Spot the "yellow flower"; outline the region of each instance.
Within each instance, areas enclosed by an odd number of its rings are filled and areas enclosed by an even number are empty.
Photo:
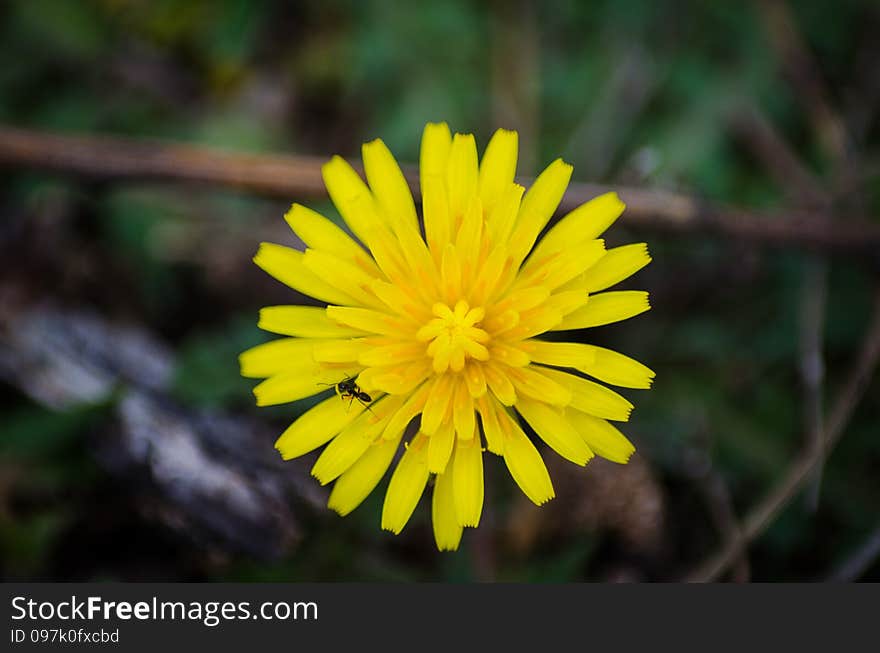
[[[329,220],[296,203],[284,217],[308,248],[304,252],[264,242],[253,260],[270,275],[327,306],[277,306],[261,309],[259,328],[288,337],[257,346],[240,355],[241,371],[245,377],[266,379],[253,389],[259,406],[305,399],[341,382],[337,392],[303,414],[280,437],[275,445],[287,460],[326,445],[311,472],[323,484],[334,482],[328,506],[344,516],[356,508],[381,480],[398,452],[402,451],[386,492],[380,526],[397,534],[403,529],[433,476],[432,518],[438,549],[456,550],[464,527],[477,527],[483,507],[483,451],[501,455],[514,481],[538,505],[554,497],[550,476],[538,451],[521,427],[520,417],[560,456],[583,466],[596,454],[624,464],[635,448],[609,421],[627,421],[633,404],[615,392],[583,376],[630,388],[649,388],[655,373],[640,363],[614,351],[587,344],[539,339],[546,332],[588,328],[627,319],[649,309],[646,291],[605,291],[651,261],[645,243],[607,249],[598,237],[623,211],[624,205],[613,192],[597,197],[567,214],[538,241],[565,192],[573,168],[559,159],[550,164],[528,191],[514,182],[518,142],[516,132],[497,130],[479,163],[473,135],[455,134],[444,124],[427,124],[421,143],[420,172],[424,237],[409,186],[391,153],[380,139],[362,146],[366,182],[338,155],[322,168],[328,193],[357,241]]]

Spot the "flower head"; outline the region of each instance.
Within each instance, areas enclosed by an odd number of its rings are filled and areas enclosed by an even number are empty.
[[[420,174],[424,237],[409,184],[381,139],[362,146],[366,182],[338,155],[322,168],[329,195],[354,237],[314,211],[295,203],[284,218],[307,246],[304,252],[264,242],[253,260],[270,275],[327,306],[273,306],[261,310],[259,327],[285,336],[244,352],[240,359],[243,376],[266,379],[253,389],[259,406],[307,398],[335,385],[338,392],[307,411],[282,434],[275,445],[286,460],[326,445],[311,472],[323,484],[334,483],[328,506],[344,515],[355,509],[378,484],[401,451],[386,493],[381,527],[399,534],[433,476],[432,514],[436,544],[441,549],[457,549],[464,527],[477,527],[482,512],[484,451],[501,456],[516,484],[538,505],[555,496],[543,459],[523,429],[522,418],[547,445],[568,460],[583,466],[596,454],[623,464],[635,449],[610,421],[627,421],[633,406],[626,398],[585,376],[623,387],[650,388],[654,372],[620,353],[588,344],[540,339],[544,333],[593,327],[626,319],[649,309],[647,292],[605,290],[644,267],[651,260],[644,243],[607,249],[599,236],[625,209],[615,193],[601,195],[567,214],[538,239],[557,209],[573,168],[559,159],[550,164],[527,191],[514,181],[518,144],[516,132],[497,130],[479,162],[473,135],[451,134],[445,124],[427,124],[421,141]]]

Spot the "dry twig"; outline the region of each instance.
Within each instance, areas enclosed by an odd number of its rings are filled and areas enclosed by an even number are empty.
[[[146,181],[153,180],[208,183],[289,200],[323,196],[325,192],[319,169],[326,158],[297,156],[241,154],[188,145],[160,143],[102,136],[77,136],[50,134],[0,126],[0,166],[49,170],[106,179]],[[559,211],[565,212],[605,191],[616,190],[627,204],[623,224],[678,233],[703,232],[773,244],[788,245],[798,244],[827,249],[843,249],[850,253],[875,254],[880,246],[880,225],[863,220],[852,220],[833,226],[823,213],[812,210],[786,211],[782,213],[764,213],[712,205],[694,197],[672,192],[631,188],[613,188],[587,183],[571,183]],[[419,193],[413,168],[407,166],[405,171],[415,194]]]
[[[835,582],[852,582],[858,580],[873,564],[880,556],[880,526],[877,526],[859,548],[840,565],[827,580]]]
[[[860,350],[846,381],[823,428],[824,436],[822,449],[812,448],[802,453],[791,466],[783,478],[749,513],[743,524],[741,537],[729,541],[716,553],[686,576],[685,580],[692,582],[709,582],[717,579],[740,554],[743,549],[763,532],[778,514],[799,492],[809,480],[814,471],[830,453],[841,437],[858,403],[866,390],[880,360],[880,288],[875,292],[874,313]]]

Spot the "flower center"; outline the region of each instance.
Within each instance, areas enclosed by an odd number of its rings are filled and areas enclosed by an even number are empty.
[[[466,301],[460,299],[452,310],[444,303],[435,303],[431,312],[436,316],[417,332],[418,341],[430,343],[427,348],[427,354],[433,358],[433,369],[439,374],[449,369],[455,372],[461,371],[464,367],[467,358],[484,361],[489,359],[489,353],[485,345],[490,339],[489,334],[479,326],[485,315],[485,310],[481,307],[471,308]]]

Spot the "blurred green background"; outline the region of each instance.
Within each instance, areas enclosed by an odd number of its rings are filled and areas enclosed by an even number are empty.
[[[401,161],[416,162],[424,122],[446,120],[454,130],[474,133],[481,149],[497,126],[519,129],[522,174],[534,174],[558,155],[574,164],[576,180],[681,191],[714,202],[754,209],[782,209],[808,201],[757,156],[741,116],[759,115],[833,196],[841,218],[875,216],[880,202],[878,92],[880,8],[872,1],[790,3],[789,12],[834,111],[846,127],[854,181],[838,191],[835,159],[815,130],[813,100],[787,71],[766,3],[709,3],[692,0],[577,2],[471,2],[114,0],[93,1],[7,0],[0,10],[0,123],[33,129],[172,140],[238,151],[357,156],[361,142],[381,136]],[[637,406],[626,431],[639,451],[627,468],[596,460],[583,471],[546,454],[559,498],[539,511],[519,497],[499,458],[487,458],[487,507],[481,529],[466,532],[460,552],[436,554],[425,498],[402,536],[378,530],[384,484],[345,520],[296,495],[276,499],[290,508],[297,532],[269,552],[244,544],[250,524],[191,527],[175,484],[160,481],[155,468],[120,465],[113,452],[120,439],[119,406],[138,374],[84,400],[52,405],[27,388],[20,371],[0,377],[0,572],[5,579],[319,580],[674,580],[719,548],[733,515],[742,516],[775,484],[809,440],[801,362],[805,303],[819,293],[825,377],[822,393],[826,413],[855,357],[869,320],[878,259],[765,246],[693,233],[638,230],[619,224],[608,235],[609,245],[647,241],[655,261],[625,286],[651,290],[653,311],[635,320],[589,332],[588,339],[641,359],[658,373],[653,390],[624,392]],[[239,351],[268,338],[255,328],[258,307],[291,300],[289,294],[249,263],[259,241],[293,242],[281,219],[287,203],[201,186],[98,182],[6,167],[0,189],[0,309],[8,352],[23,313],[47,308],[136,329],[167,348],[169,376],[156,401],[189,424],[234,418],[262,426],[247,450],[270,458],[275,437],[306,405],[257,410],[236,362]],[[821,580],[839,576],[877,535],[880,519],[880,385],[874,379],[825,468],[820,491],[800,493],[732,568],[735,580]],[[880,565],[871,557],[847,579],[880,580]],[[314,491],[308,479],[283,489],[289,495]],[[308,200],[306,204],[335,216],[328,200]],[[289,462],[275,476],[308,469]]]

